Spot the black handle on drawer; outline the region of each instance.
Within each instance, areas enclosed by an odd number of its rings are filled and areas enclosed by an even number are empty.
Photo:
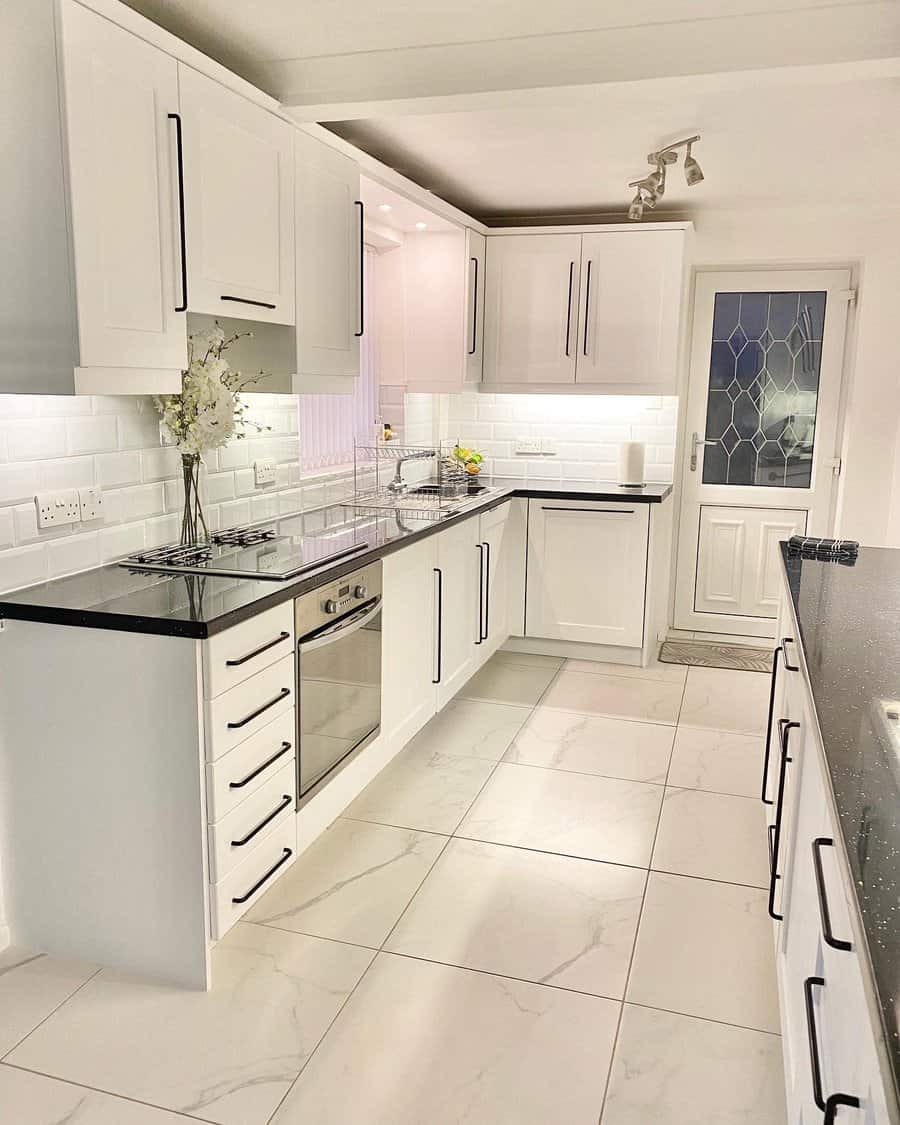
[[[826,846],[834,847],[834,840],[826,837],[818,837],[812,841],[812,852],[823,938],[827,945],[837,950],[852,951],[852,945],[849,941],[835,938],[831,928],[830,910],[828,904],[821,858],[821,848]]]
[[[284,741],[278,751],[238,782],[229,782],[229,789],[238,789],[243,788],[289,751],[291,750],[292,746],[291,742]]]
[[[435,684],[440,684],[442,677],[442,646],[443,584],[442,569],[433,567],[435,576],[437,574],[437,616],[436,643],[437,649],[436,654],[437,658],[436,663],[436,677],[431,681]]]
[[[282,631],[278,637],[264,644],[239,659],[227,660],[225,663],[227,667],[237,667],[242,665],[286,640],[290,638],[290,633],[287,631]]]
[[[793,638],[782,638],[781,646],[783,651],[784,665],[785,669],[789,671],[794,672],[799,670],[799,665],[793,665],[789,662],[787,652],[787,643],[794,643]]]
[[[254,828],[246,835],[240,839],[231,841],[231,847],[243,847],[248,843],[264,828],[284,810],[292,802],[293,798],[288,795],[284,795],[278,806],[270,813]]]
[[[776,688],[778,661],[779,654],[783,654],[783,645],[779,645],[774,652],[770,688],[769,706],[766,733],[766,738],[762,776],[761,799],[763,803],[771,805],[773,801],[766,797],[770,759],[770,753]]]
[[[808,1040],[809,1044],[813,1096],[816,1105],[824,1114],[824,1125],[832,1125],[836,1118],[837,1111],[840,1107],[859,1108],[860,1104],[858,1097],[841,1093],[833,1094],[826,1099],[823,1094],[821,1068],[818,1047],[818,1036],[815,1018],[813,988],[826,986],[824,978],[815,976],[804,979],[804,993]]]
[[[485,541],[484,545],[486,565],[485,563],[485,601],[484,624],[484,634],[483,639],[487,640],[489,634],[490,614],[490,580],[491,556],[490,543]]]
[[[257,717],[275,705],[291,693],[289,688],[282,688],[278,695],[242,719],[236,722],[231,722],[227,724],[228,729],[240,729]]]
[[[180,257],[182,292],[182,303],[175,306],[175,312],[183,312],[187,310],[188,298],[188,291],[186,243],[185,206],[184,177],[182,123],[180,113],[168,113],[168,119],[175,120],[177,165],[178,171],[178,196],[180,240]]]
[[[790,730],[800,727],[799,723],[781,718],[778,723],[781,743],[781,760],[774,829],[768,903],[768,913],[773,920],[783,920],[783,915],[776,912],[775,907],[776,884],[781,878],[777,871],[782,822],[783,806],[787,765],[793,760],[788,755]]]
[[[243,896],[235,897],[231,900],[233,904],[242,904],[249,900],[257,890],[261,888],[292,855],[292,849],[284,847],[282,856]]]
[[[475,642],[476,646],[482,644],[485,638],[484,629],[484,544],[479,543],[475,545],[479,555],[478,583],[479,587],[478,603],[478,637]]]
[[[227,302],[241,303],[257,307],[260,307],[274,310],[277,306],[273,303],[239,297],[232,295],[224,295],[220,295],[220,300]]]

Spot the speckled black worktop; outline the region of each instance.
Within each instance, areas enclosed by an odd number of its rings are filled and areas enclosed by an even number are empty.
[[[671,494],[671,484],[649,484],[641,488],[628,488],[609,483],[551,481],[526,483],[505,478],[494,478],[486,482],[495,490],[482,500],[471,500],[463,511],[439,522],[403,517],[400,522],[391,517],[360,521],[360,538],[370,542],[370,549],[341,562],[284,582],[262,580],[172,575],[131,571],[114,564],[0,595],[0,618],[203,639],[271,607],[379,559],[417,539],[437,533],[449,525],[495,507],[513,497],[572,499],[658,504]],[[339,523],[346,527],[347,512],[339,506],[317,512],[288,515],[278,520],[282,534],[318,534]]]
[[[818,720],[830,782],[869,955],[896,1091],[900,1088],[900,782],[900,550],[862,548],[854,566],[788,557],[785,545],[781,547],[804,659],[803,664]]]

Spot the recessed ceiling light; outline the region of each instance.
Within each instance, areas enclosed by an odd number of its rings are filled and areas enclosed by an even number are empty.
[[[427,229],[427,223],[420,221],[415,223],[415,228],[418,230],[423,230]]]
[[[382,212],[386,213],[392,211],[392,205],[385,203],[381,203],[383,204],[378,205],[378,209]]]

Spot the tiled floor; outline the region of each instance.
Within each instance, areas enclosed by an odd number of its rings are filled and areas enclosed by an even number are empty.
[[[765,907],[766,858],[763,816],[757,793],[768,677],[758,674],[657,664],[639,669],[500,653],[366,790],[216,949],[211,994],[165,988],[109,971],[11,951],[0,956],[0,1105],[16,1125],[174,1125],[197,1121],[240,1125],[785,1125],[771,933]]]

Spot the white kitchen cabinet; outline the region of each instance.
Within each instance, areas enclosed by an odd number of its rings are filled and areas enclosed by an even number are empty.
[[[529,500],[527,566],[526,635],[530,637],[641,649],[643,643],[649,531],[649,505],[637,503],[544,499]]]
[[[576,356],[577,308],[581,254],[581,234],[514,235],[493,236],[488,240],[485,298],[484,376],[485,384],[569,384],[575,381]]]
[[[578,351],[575,383],[603,385],[608,393],[676,393],[684,265],[684,232],[677,230],[634,230],[582,235],[582,248]]]
[[[596,393],[676,394],[689,224],[658,228],[626,229],[614,228],[565,233],[495,233],[488,238],[484,346],[484,383],[487,390],[553,389],[558,385]]]
[[[435,639],[433,634],[435,577],[437,538],[432,536],[387,556],[383,563],[383,588],[384,606],[382,630],[382,735],[398,748],[406,744],[434,714],[436,705],[434,674]]]
[[[441,710],[466,682],[476,669],[476,643],[481,633],[478,608],[478,580],[477,551],[479,524],[478,518],[469,518],[451,526],[436,535],[436,560],[433,572],[435,596],[434,607],[435,634],[433,679],[436,686],[436,709]]]
[[[186,328],[181,277],[178,269],[180,236],[176,194],[176,134],[179,103],[177,62],[169,55],[76,3],[63,1],[60,8],[67,164],[78,317],[79,360],[81,368],[94,368],[93,389],[102,394],[175,390],[187,361]],[[122,369],[162,369],[156,379],[149,372],[140,386],[131,385]]]
[[[466,231],[458,229],[415,232],[406,235],[401,250],[393,252],[403,255],[403,345],[406,388],[411,391],[434,393],[457,393],[462,390],[467,373],[467,326]]]
[[[363,250],[362,243],[363,217],[358,166],[355,161],[299,131],[294,136],[296,168],[298,372],[309,391],[349,391],[360,369],[360,342],[370,310],[366,308],[362,288]]]
[[[526,501],[514,499],[480,516],[477,550],[479,587],[479,612],[482,620],[475,662],[479,666],[486,662],[512,633],[521,633],[524,607],[524,585]]]
[[[187,303],[191,312],[291,325],[295,323],[294,162],[292,127],[273,113],[186,65],[177,65],[183,133],[183,157],[188,288]]]
[[[476,384],[481,381],[483,372],[485,283],[486,257],[486,237],[468,227],[466,231],[466,252],[467,266],[466,289],[466,360],[465,383]]]

